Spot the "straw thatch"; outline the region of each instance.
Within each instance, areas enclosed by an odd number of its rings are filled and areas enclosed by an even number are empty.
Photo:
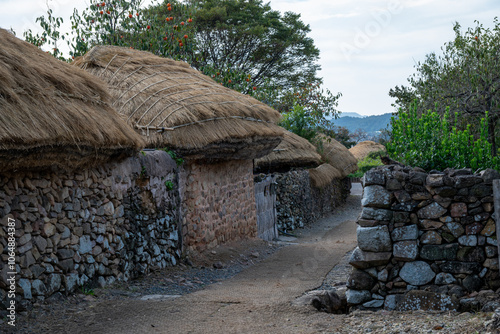
[[[0,172],[20,168],[40,168],[56,165],[67,167],[88,166],[129,155],[140,149],[143,141],[119,116],[107,102],[109,97],[104,84],[92,75],[58,60],[34,46],[17,38],[7,31],[0,28]]]
[[[198,71],[193,69],[186,63],[156,56],[150,53],[131,49],[109,46],[96,46],[82,57],[76,60],[74,64],[102,78],[109,84],[116,109],[127,118],[130,125],[147,138],[149,147],[166,147],[191,158],[218,159],[252,159],[266,155],[280,143],[284,131],[275,124],[279,119],[279,113],[253,98],[224,87]]]
[[[382,151],[384,155],[386,151],[385,145],[380,144],[373,141],[363,141],[352,147],[349,150],[354,156],[358,161],[360,161],[366,158],[370,153],[374,152],[378,152]]]
[[[318,135],[316,139],[318,143],[318,150],[321,155],[326,162],[330,164],[341,172],[343,177],[355,172],[358,168],[356,159],[349,151],[346,147],[339,142],[332,138],[324,135]]]
[[[316,151],[316,147],[307,140],[289,131],[285,131],[283,139],[279,145],[269,154],[254,161],[254,168],[256,172],[263,172],[286,171],[293,167],[315,167],[319,165],[321,161],[321,156]]]
[[[322,188],[330,184],[335,178],[339,179],[345,177],[342,172],[328,163],[324,163],[316,168],[309,170],[310,180],[313,186],[318,188]]]

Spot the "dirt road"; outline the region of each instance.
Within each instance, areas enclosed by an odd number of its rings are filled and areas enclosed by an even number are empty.
[[[51,331],[62,333],[323,333],[331,333],[336,326],[340,326],[342,317],[317,312],[311,308],[292,306],[291,302],[306,291],[319,287],[326,275],[348,251],[352,250],[356,244],[355,223],[360,207],[360,196],[350,196],[347,204],[338,210],[335,215],[320,221],[312,228],[300,231],[297,238],[265,260],[241,272],[233,278],[211,285],[205,289],[177,298],[166,298],[162,300],[141,300],[137,299],[111,300],[95,303],[90,307],[74,314],[63,323],[54,322],[49,326]]]

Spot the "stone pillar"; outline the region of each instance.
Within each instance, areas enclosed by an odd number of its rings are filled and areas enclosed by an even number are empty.
[[[500,262],[500,244],[498,240],[500,228],[500,179],[495,179],[497,180],[493,180],[492,186],[493,184],[494,204],[494,210],[495,216],[494,214],[496,229],[497,241],[497,245],[499,252],[499,264]]]

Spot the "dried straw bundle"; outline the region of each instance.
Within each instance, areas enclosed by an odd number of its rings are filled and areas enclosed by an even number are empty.
[[[0,28],[0,171],[24,168],[43,168],[55,165],[70,168],[94,165],[133,154],[144,144],[142,139],[124,122],[108,103],[109,96],[104,84],[97,78],[79,69],[58,60],[34,46],[17,38],[7,31]]]
[[[358,161],[365,159],[370,153],[383,151],[385,154],[386,150],[386,149],[384,145],[377,143],[373,141],[364,141],[359,143],[355,146],[350,148],[349,150],[354,156]]]
[[[220,159],[252,159],[266,155],[280,143],[284,131],[275,124],[280,118],[279,113],[255,99],[219,85],[209,77],[192,68],[186,63],[159,57],[147,52],[111,46],[96,46],[82,57],[76,60],[74,64],[104,79],[110,86],[114,105],[118,112],[126,116],[130,125],[147,138],[148,147],[168,147],[189,158]]]
[[[309,172],[310,180],[313,186],[317,188],[323,188],[331,183],[333,179],[337,179],[344,178],[343,173],[336,168],[329,164],[325,163],[317,167],[318,168],[310,169]]]
[[[357,164],[357,160],[349,151],[346,147],[339,142],[332,138],[324,135],[318,135],[316,139],[318,143],[318,150],[325,161],[330,164],[341,172],[343,177],[355,172],[358,169]]]
[[[315,167],[319,165],[321,161],[321,156],[316,151],[315,146],[305,139],[289,131],[285,131],[283,139],[279,145],[269,154],[261,158],[255,160],[254,165],[255,172],[265,172],[284,171],[293,167]]]

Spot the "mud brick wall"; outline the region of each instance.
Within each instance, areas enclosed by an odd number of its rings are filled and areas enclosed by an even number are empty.
[[[201,251],[212,248],[229,241],[236,241],[257,236],[257,224],[253,174],[253,160],[233,160],[210,164],[194,161],[186,161],[180,178],[184,180],[181,191],[183,207],[183,227],[182,234],[186,251]]]
[[[316,188],[311,185],[308,170],[294,170],[286,173],[275,173],[276,191],[277,224],[279,230],[287,232],[309,225],[322,217],[335,211],[335,208],[344,203],[349,195],[351,185],[348,178],[342,179],[334,179],[332,183],[322,188]]]
[[[421,169],[393,165],[377,167],[366,173],[363,180],[364,184],[363,209],[357,223],[358,246],[353,253],[349,263],[354,267],[348,281],[348,303],[356,308],[376,309],[381,308],[403,310],[425,308],[441,310],[463,308],[471,301],[469,294],[482,290],[497,290],[500,286],[497,238],[494,220],[492,216],[494,210],[492,180],[500,177],[499,173],[493,170],[487,170],[479,174],[472,174],[470,169],[425,172]]]
[[[16,258],[17,306],[21,309],[30,303],[73,291],[87,285],[96,285],[104,286],[118,280],[127,280],[152,269],[175,265],[180,257],[179,212],[178,176],[176,163],[164,151],[154,151],[128,159],[118,164],[109,164],[101,167],[73,172],[57,169],[41,172],[6,174],[0,174],[0,252],[2,259],[0,266],[0,307],[5,308],[7,285],[7,226],[9,217],[15,219]],[[174,189],[169,189],[165,181],[171,181]]]

